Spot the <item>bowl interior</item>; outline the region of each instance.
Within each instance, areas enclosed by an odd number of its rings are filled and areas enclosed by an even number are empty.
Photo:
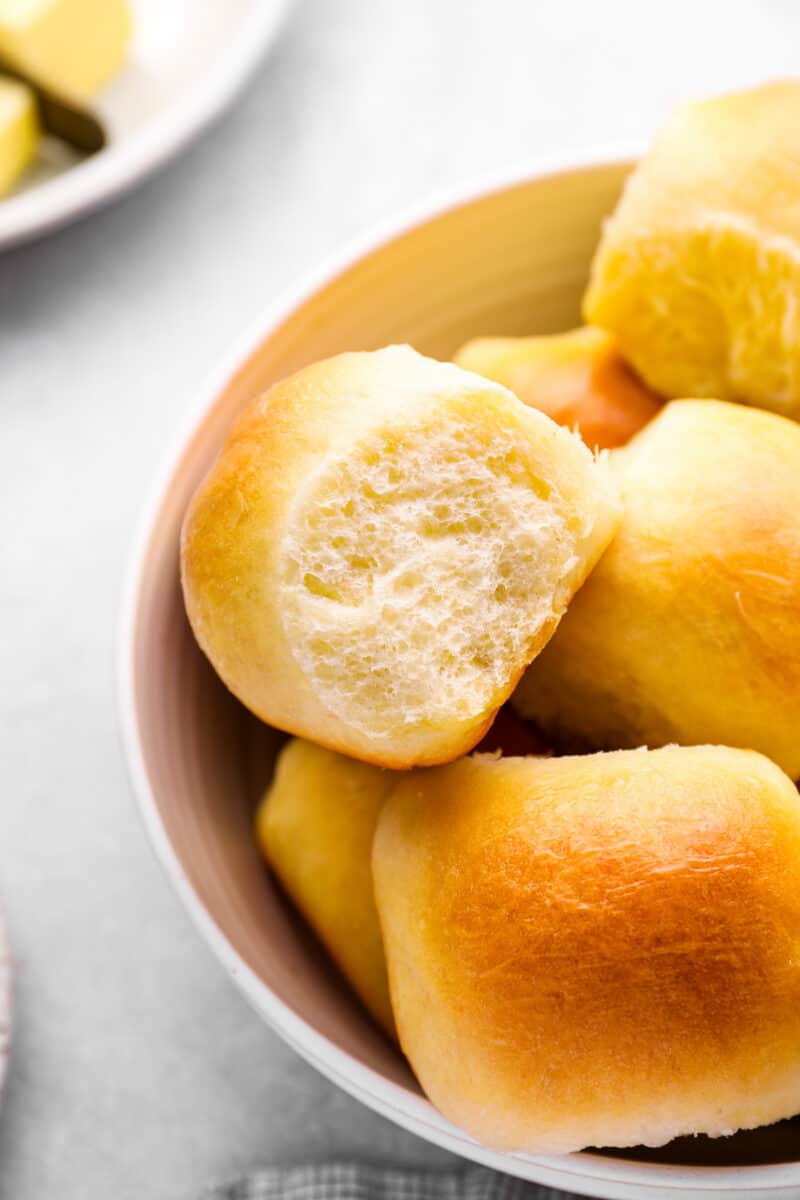
[[[159,503],[140,562],[129,648],[133,714],[137,745],[155,820],[170,845],[179,882],[187,883],[243,965],[257,978],[256,1005],[274,995],[308,1026],[392,1086],[396,1111],[409,1104],[419,1113],[428,1108],[405,1061],[375,1027],[261,865],[251,834],[253,808],[268,781],[281,736],[253,719],[222,686],[196,646],[184,615],[178,576],[179,530],[191,494],[210,466],[235,415],[272,382],[308,362],[342,350],[371,349],[400,340],[436,357],[448,358],[464,339],[482,334],[519,334],[567,329],[579,321],[579,300],[602,219],[613,206],[630,164],[619,162],[565,171],[499,189],[414,226],[356,261],[279,320],[244,358],[217,393],[175,465]],[[661,1150],[604,1153],[615,1159],[713,1167],[797,1162],[800,1158],[800,1119],[724,1140],[682,1139]]]

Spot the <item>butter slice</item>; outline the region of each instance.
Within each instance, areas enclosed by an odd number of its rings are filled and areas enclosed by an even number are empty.
[[[0,0],[0,51],[21,70],[51,89],[79,95],[93,93],[103,86],[122,65],[131,31],[131,19],[127,0]]]
[[[5,77],[0,77],[0,196],[5,195],[13,186],[31,162],[36,152],[39,135],[39,126],[36,102],[32,90],[25,85]]]

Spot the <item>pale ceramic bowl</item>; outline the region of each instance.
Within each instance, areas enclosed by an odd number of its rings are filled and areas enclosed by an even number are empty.
[[[274,381],[308,362],[334,353],[407,341],[427,354],[446,359],[467,338],[482,334],[523,334],[567,329],[579,321],[579,299],[603,218],[613,206],[630,163],[621,159],[551,168],[480,192],[395,228],[265,319],[219,374],[203,397],[196,423],[175,454],[145,522],[124,607],[122,643],[122,716],[129,759],[144,818],[160,858],[186,906],[223,965],[258,1011],[297,1051],[352,1095],[409,1130],[465,1157],[519,1176],[590,1195],[607,1197],[800,1195],[800,1121],[723,1141],[686,1140],[661,1151],[578,1154],[561,1158],[494,1154],[445,1121],[424,1098],[404,1060],[375,1027],[275,886],[259,859],[251,832],[253,808],[270,775],[279,736],[255,720],[222,686],[194,642],[183,609],[178,572],[179,529],[191,495],[211,464],[235,415]]]

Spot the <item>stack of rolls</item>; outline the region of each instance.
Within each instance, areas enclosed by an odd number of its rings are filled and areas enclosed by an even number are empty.
[[[800,178],[800,84],[789,82],[683,107],[630,179],[593,262],[584,330],[545,337],[475,339],[444,364],[402,347],[337,356],[278,383],[241,416],[187,512],[182,539],[182,578],[187,611],[198,642],[229,689],[261,719],[290,734],[256,818],[256,835],[267,862],[376,1021],[402,1048],[427,1095],[445,1116],[494,1149],[558,1154],[591,1146],[658,1146],[682,1134],[726,1135],[800,1113],[800,644],[800,318]]]

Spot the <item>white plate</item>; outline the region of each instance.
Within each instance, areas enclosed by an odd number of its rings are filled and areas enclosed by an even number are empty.
[[[111,135],[108,148],[89,158],[77,161],[67,150],[46,145],[41,159],[20,190],[0,202],[0,250],[57,227],[103,204],[138,183],[173,156],[195,136],[234,98],[277,33],[288,6],[288,0],[132,0],[135,31],[126,66],[93,103]]]

